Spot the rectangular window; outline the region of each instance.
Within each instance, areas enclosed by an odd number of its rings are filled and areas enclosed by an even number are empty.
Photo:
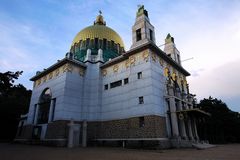
[[[180,57],[177,53],[177,60],[179,64],[181,64]]]
[[[150,34],[150,40],[154,41],[153,40],[153,32],[150,28],[149,30]]]
[[[35,120],[36,113],[37,105],[36,103],[34,106],[33,115],[32,124],[34,124]]]
[[[90,39],[88,37],[86,40],[86,48],[89,48],[90,44]]]
[[[103,39],[103,50],[106,50],[107,46],[107,40],[105,39]]]
[[[108,90],[108,84],[107,84],[105,85],[104,86],[104,90]]]
[[[138,79],[142,79],[142,72],[138,72]]]
[[[55,97],[52,101],[52,110],[51,121],[54,121],[55,111],[56,102],[56,98]]]
[[[128,82],[128,78],[125,78],[124,80],[124,84],[128,84],[129,80]]]
[[[114,41],[111,41],[111,49],[114,49]]]
[[[144,104],[144,99],[142,95],[140,98],[139,96],[139,104]]]
[[[94,41],[94,48],[97,49],[99,48],[98,44],[99,45],[98,41],[99,43],[98,38],[95,38]]]
[[[139,117],[139,127],[141,128],[145,126],[145,124],[144,117]]]
[[[136,30],[136,41],[140,41],[142,39],[141,36],[141,29],[137,29],[139,30]]]
[[[110,83],[110,88],[114,88],[122,85],[122,80],[121,80],[114,82]]]

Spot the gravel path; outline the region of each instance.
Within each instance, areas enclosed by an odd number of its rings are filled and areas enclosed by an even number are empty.
[[[0,143],[0,160],[158,160],[219,160],[240,160],[240,144],[219,145],[216,147],[204,150],[188,149],[180,149],[158,150],[141,150],[133,149],[111,148],[100,147],[96,148],[94,147],[86,148],[76,148],[72,149],[64,148],[60,148],[41,146],[16,144]]]

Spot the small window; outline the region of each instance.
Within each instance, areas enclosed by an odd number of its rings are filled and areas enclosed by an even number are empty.
[[[180,59],[180,55],[178,53],[177,56],[177,60],[179,64],[181,63]]]
[[[110,88],[114,88],[122,85],[122,80],[121,80],[114,82],[110,83]]]
[[[138,79],[142,79],[142,72],[138,72]]]
[[[144,104],[144,99],[142,95],[140,98],[139,96],[139,104]]]
[[[141,36],[141,29],[137,29],[139,30],[136,30],[136,41],[140,41],[142,39]]]
[[[149,30],[150,34],[150,40],[154,41],[153,40],[153,32],[150,28]]]
[[[107,90],[108,90],[108,84],[106,84],[105,86],[104,84],[104,89]]]
[[[139,127],[141,128],[145,126],[144,117],[139,117]]]
[[[51,121],[54,121],[55,113],[56,102],[56,98],[55,97],[52,101],[52,110]]]
[[[128,78],[125,78],[124,80],[124,84],[128,84],[129,80],[128,82]]]

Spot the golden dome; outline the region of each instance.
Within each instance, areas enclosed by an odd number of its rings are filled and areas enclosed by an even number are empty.
[[[73,46],[76,42],[77,44],[80,40],[93,39],[97,38],[100,39],[106,39],[109,41],[113,41],[117,44],[120,44],[121,47],[125,47],[124,46],[123,42],[120,36],[112,29],[108,27],[107,27],[102,15],[98,15],[96,18],[96,20],[94,23],[94,25],[87,27],[80,31],[75,37],[73,41],[71,46]]]

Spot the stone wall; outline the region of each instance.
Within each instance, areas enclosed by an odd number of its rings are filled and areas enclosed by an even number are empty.
[[[140,127],[139,121],[139,117],[130,118],[128,119],[116,120],[100,122],[89,122],[88,125],[88,140],[90,141],[96,139],[119,139],[140,138],[164,138],[167,136],[166,132],[166,128],[165,117],[155,116],[145,116],[144,119],[144,126]]]
[[[32,138],[33,126],[34,125],[24,125],[26,126],[22,126],[22,130],[20,128],[19,126],[17,132],[15,139],[31,139]],[[21,134],[20,132],[19,134],[20,131],[21,130]]]
[[[68,125],[69,121],[65,121],[61,120],[59,121],[55,121],[51,123],[48,124],[46,133],[45,138],[48,139],[54,139],[67,138],[68,134],[68,128],[67,123]]]

